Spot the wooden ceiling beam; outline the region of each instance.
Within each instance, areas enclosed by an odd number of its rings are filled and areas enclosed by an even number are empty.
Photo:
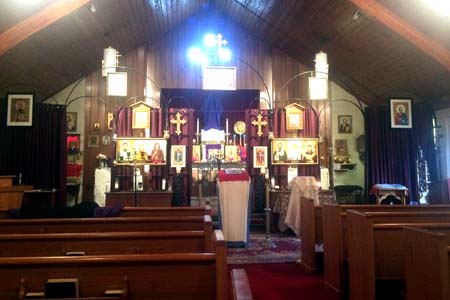
[[[445,47],[441,44],[433,39],[418,31],[416,28],[396,14],[375,0],[348,0],[358,7],[364,13],[369,17],[373,18],[385,26],[389,28],[401,36],[438,62],[448,70],[450,71],[450,50]]]
[[[0,56],[32,35],[68,15],[90,2],[90,0],[58,0],[43,9],[0,34]]]

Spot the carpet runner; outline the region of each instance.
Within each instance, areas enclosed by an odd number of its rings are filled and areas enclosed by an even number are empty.
[[[227,264],[251,264],[274,263],[280,263],[295,262],[299,260],[301,255],[300,252],[300,239],[295,236],[273,235],[270,237],[276,247],[270,248],[266,247],[266,238],[265,234],[260,234],[250,233],[250,245],[246,248],[228,248],[227,255]]]

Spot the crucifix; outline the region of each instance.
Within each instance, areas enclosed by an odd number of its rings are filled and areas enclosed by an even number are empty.
[[[175,133],[178,135],[180,135],[182,133],[181,129],[181,125],[187,124],[185,123],[188,122],[184,119],[181,119],[181,115],[178,111],[175,116],[177,117],[175,119],[171,119],[170,122],[172,124],[176,124],[176,129]]]
[[[262,131],[262,126],[266,126],[267,125],[267,121],[262,121],[263,117],[261,113],[257,115],[257,121],[255,120],[250,123],[254,126],[258,126],[257,134],[258,136],[262,136],[263,132]]]

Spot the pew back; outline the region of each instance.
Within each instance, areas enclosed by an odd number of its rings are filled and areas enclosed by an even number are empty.
[[[162,231],[185,230],[203,230],[212,232],[212,221],[210,216],[206,215],[204,216],[189,216],[167,217],[125,217],[103,218],[85,218],[63,219],[22,219],[18,220],[0,219],[0,233],[45,233],[86,232],[139,231]]]
[[[450,297],[450,284],[449,257],[450,251],[448,246],[450,243],[450,239],[448,234],[441,233],[423,229],[408,226],[404,228],[406,244],[405,261],[406,289],[407,300],[414,300],[428,299],[439,300],[448,300]]]
[[[447,212],[387,212],[383,213],[379,212],[365,212],[350,210],[347,215],[348,223],[348,251],[350,294],[350,299],[375,299],[375,279],[403,279],[404,260],[405,246],[402,227],[405,225],[410,224],[417,226],[424,226],[433,225],[427,223],[446,223],[442,228],[450,232],[450,214]]]
[[[164,216],[168,217],[183,216],[196,216],[211,215],[211,207],[208,205],[204,206],[194,207],[124,207],[119,216],[120,217],[153,217],[158,216],[162,217]]]
[[[427,212],[440,215],[441,220],[445,221],[450,210],[450,205],[444,205],[413,206],[397,205],[336,205],[324,204],[322,210],[323,232],[324,258],[324,281],[326,285],[339,292],[344,291],[344,268],[345,260],[348,256],[347,252],[348,238],[347,211],[351,210],[355,210],[373,213],[373,216],[377,223],[389,222],[394,215],[391,214],[402,213],[399,217],[407,218],[418,212]],[[428,216],[424,221],[431,220]]]
[[[214,244],[215,252],[188,253],[145,254],[111,255],[71,257],[16,257],[0,258],[0,299],[18,299],[18,291],[22,285],[20,281],[25,281],[26,289],[30,291],[42,291],[47,278],[78,278],[80,293],[83,297],[102,297],[105,290],[114,289],[120,289],[124,287],[123,278],[127,279],[129,290],[129,298],[134,300],[153,299],[177,300],[182,299],[207,299],[226,300],[226,265],[225,261],[226,245],[221,233],[216,231],[214,237]]]
[[[190,252],[194,253],[201,252],[213,252],[212,233],[207,233],[204,231],[172,231],[168,232],[160,231],[155,232],[116,232],[94,233],[62,233],[40,234],[0,234],[0,257],[23,256],[23,257],[44,256],[87,255],[126,254],[152,253]]]

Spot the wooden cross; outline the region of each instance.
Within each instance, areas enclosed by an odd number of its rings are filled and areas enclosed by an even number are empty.
[[[170,122],[172,124],[176,124],[176,129],[175,133],[178,135],[180,135],[182,133],[181,129],[181,125],[187,124],[185,123],[188,122],[184,119],[181,119],[181,115],[178,111],[175,116],[177,117],[175,119],[171,119]]]
[[[262,136],[263,132],[262,131],[262,126],[266,126],[267,125],[267,121],[262,121],[263,117],[260,112],[260,114],[257,115],[257,121],[255,120],[251,122],[252,125],[257,126],[258,126],[257,136]]]

